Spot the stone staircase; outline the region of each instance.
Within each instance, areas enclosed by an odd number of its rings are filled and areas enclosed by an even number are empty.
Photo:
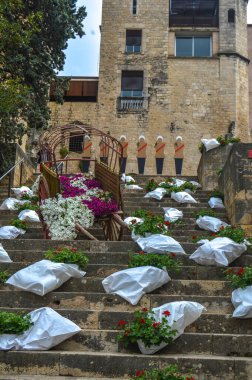
[[[231,290],[223,275],[222,268],[198,266],[186,257],[178,259],[183,262],[180,274],[171,273],[172,282],[143,297],[136,308],[117,296],[105,294],[101,282],[103,278],[119,270],[127,268],[129,252],[137,252],[140,248],[130,239],[130,234],[126,231],[123,242],[114,242],[79,240],[69,242],[42,240],[42,228],[31,224],[27,233],[17,240],[1,241],[14,263],[0,263],[0,270],[7,270],[12,273],[43,258],[44,252],[50,248],[65,245],[70,245],[84,250],[90,258],[90,263],[86,269],[87,275],[81,280],[71,280],[55,291],[42,297],[27,292],[17,291],[5,285],[0,288],[0,310],[10,311],[27,312],[43,306],[48,306],[78,324],[83,329],[80,333],[47,352],[32,352],[20,351],[0,352],[0,379],[52,379],[57,378],[66,379],[70,378],[83,379],[127,379],[138,370],[178,363],[185,372],[190,369],[197,380],[247,380],[252,379],[252,320],[238,320],[230,318],[233,308],[230,300]],[[141,307],[155,307],[170,302],[180,300],[197,301],[208,309],[193,325],[189,326],[184,334],[171,345],[152,356],[141,355],[138,350],[126,349],[116,342],[117,332],[114,328],[121,319],[130,319],[133,311]],[[175,226],[173,232],[174,238],[181,242],[187,254],[194,252],[197,246],[191,242],[191,235],[209,235],[195,227],[195,211],[207,207],[208,192],[198,191],[195,196],[200,204],[181,206],[167,198],[161,201],[143,199],[144,191],[124,191],[125,208],[127,216],[139,208],[145,208],[157,213],[163,213],[162,207],[175,207],[184,211],[184,226]],[[252,264],[252,253],[246,253],[232,264],[236,267]],[[6,225],[17,213],[0,211],[0,225]],[[138,184],[144,186],[151,176],[134,176]],[[97,226],[90,230],[98,238],[102,239],[102,230]],[[0,199],[6,198],[6,188],[0,187]],[[217,215],[223,220],[227,220],[225,211],[220,211]]]

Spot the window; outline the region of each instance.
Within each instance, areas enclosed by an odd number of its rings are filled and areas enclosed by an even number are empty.
[[[219,0],[170,0],[170,26],[190,26],[213,27],[218,27],[219,23]]]
[[[124,97],[142,97],[143,95],[143,71],[124,71],[122,72],[121,91],[121,96]]]
[[[132,11],[133,15],[136,15],[137,13],[137,0],[133,0],[132,7]]]
[[[126,52],[129,53],[140,53],[141,51],[142,33],[142,31],[140,30],[127,30],[126,33]]]
[[[81,153],[83,149],[83,136],[70,136],[69,143],[69,151],[72,152]]]
[[[228,23],[235,23],[235,10],[233,9],[229,9],[228,12]]]
[[[180,37],[176,37],[176,56],[179,57],[209,57],[212,55],[211,42],[211,37],[209,36],[178,36]]]

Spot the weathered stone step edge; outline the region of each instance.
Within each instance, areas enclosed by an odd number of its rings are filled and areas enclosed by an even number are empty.
[[[168,273],[172,279],[195,280],[218,280],[225,281],[225,277],[223,273],[223,268],[213,267],[211,271],[204,270],[204,267],[193,265],[193,262],[189,262],[187,266],[181,266],[178,273],[171,269],[168,269]],[[106,264],[90,264],[86,267],[85,271],[86,273],[85,277],[106,277],[113,273],[123,270],[127,269],[129,265],[117,264]],[[4,263],[0,263],[0,271],[8,271],[11,275],[22,269],[40,260],[36,260],[28,262],[28,260],[24,262]],[[41,260],[44,258],[41,254]]]
[[[24,376],[20,375],[10,376],[5,375],[3,376],[0,375],[0,380],[46,380],[90,380],[90,377],[75,377],[69,376],[46,376],[40,375]],[[92,377],[93,380],[110,380],[111,378],[112,377],[107,378],[109,377],[103,378],[105,377],[99,377],[99,378],[95,376],[96,377]],[[124,378],[113,378],[113,380],[125,380],[125,376]]]
[[[115,310],[107,311],[85,310],[57,309],[57,312],[61,315],[77,324],[81,329],[88,330],[92,329],[101,330],[111,330],[113,326],[117,326],[118,322],[121,320],[131,321],[133,317],[133,311],[128,311],[124,312]],[[246,334],[252,334],[252,328],[251,321],[248,319],[239,320],[241,319],[232,318],[232,314],[210,314],[205,311],[198,320],[186,328],[186,332],[199,333],[231,334],[241,335]],[[1,307],[0,311],[15,312],[24,315],[35,309],[32,308],[7,308]]]
[[[170,345],[161,350],[159,355],[168,354],[203,354],[210,355],[252,357],[252,335],[226,334],[186,333],[184,333]],[[115,352],[134,353],[134,354],[139,352],[137,346],[130,345],[129,347],[125,348],[122,344],[117,342],[118,331],[114,331],[112,330],[83,330],[69,339],[54,348],[57,351],[71,351],[76,350],[83,351],[104,352],[111,353]]]
[[[198,280],[178,280],[174,279],[156,290],[148,294],[155,294],[160,295],[164,294],[168,296],[177,294],[183,296],[188,295],[193,296],[198,294],[202,294],[210,296],[226,296],[231,295],[231,290],[228,281]],[[55,292],[77,292],[100,293],[105,293],[102,283],[104,277],[98,278],[85,276],[83,279],[71,279],[64,283],[62,286],[55,290]],[[1,297],[6,297],[10,292],[10,298],[13,292],[19,292],[19,290],[15,288],[11,286],[4,286],[0,287],[0,293]]]
[[[171,364],[179,364],[185,372],[192,370],[192,376],[197,377],[198,380],[249,380],[252,359],[245,357],[234,357],[199,355],[155,355],[147,356],[139,354],[134,355],[118,353],[108,354],[104,353],[82,352],[60,352],[54,351],[46,352],[42,351],[34,352],[24,352],[11,351],[7,352],[0,352],[1,373],[9,376],[13,374],[23,374],[29,372],[30,375],[57,376],[82,376],[91,378],[109,376],[115,377],[134,375],[136,371],[148,368],[161,368]],[[128,372],[131,367],[131,373]]]
[[[0,292],[0,307],[9,308],[38,308],[46,306],[56,309],[81,309],[86,310],[90,309],[95,310],[106,310],[117,309],[117,311],[131,311],[136,309],[136,306],[133,306],[119,296],[105,293],[71,292],[53,292],[49,293],[43,297],[31,293],[20,291],[14,291],[8,292],[7,297],[3,297],[3,292]],[[175,295],[153,294],[147,294],[142,297],[137,306],[139,308],[145,307],[149,308],[158,307],[161,305],[171,302],[178,301],[185,301],[198,302],[204,306],[209,314],[228,314],[233,313],[233,307],[231,301],[230,296],[221,296]]]
[[[85,251],[90,260],[90,265],[127,265],[128,263],[130,254],[135,252],[132,251],[128,252],[107,252],[103,253],[99,252],[93,252]],[[14,262],[21,263],[31,263],[39,261],[43,259],[46,251],[22,250],[10,250],[9,248],[8,253],[10,257]],[[176,256],[174,259],[180,261],[182,266],[194,267],[201,272],[210,272],[215,271],[219,272],[225,269],[225,267],[209,267],[203,266],[198,264],[192,260],[190,260],[188,255],[183,256]],[[251,264],[252,266],[252,255],[246,252],[228,266],[234,267],[238,267]],[[10,263],[0,263],[0,265],[6,265],[7,270]],[[139,249],[136,251],[139,252]]]

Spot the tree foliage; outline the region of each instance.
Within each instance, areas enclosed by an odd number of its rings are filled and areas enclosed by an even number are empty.
[[[1,0],[0,5],[0,123],[0,142],[10,142],[21,138],[27,127],[36,129],[47,128],[50,117],[50,111],[48,106],[49,96],[49,86],[53,81],[56,86],[56,101],[62,102],[67,83],[66,79],[57,79],[57,73],[63,69],[65,61],[65,51],[69,39],[84,35],[83,22],[86,16],[85,7],[76,8],[77,0]]]

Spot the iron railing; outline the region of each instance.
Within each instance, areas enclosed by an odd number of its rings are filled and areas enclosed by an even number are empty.
[[[126,111],[130,110],[137,111],[144,109],[144,98],[142,97],[119,97],[118,100],[118,110],[122,111]]]

